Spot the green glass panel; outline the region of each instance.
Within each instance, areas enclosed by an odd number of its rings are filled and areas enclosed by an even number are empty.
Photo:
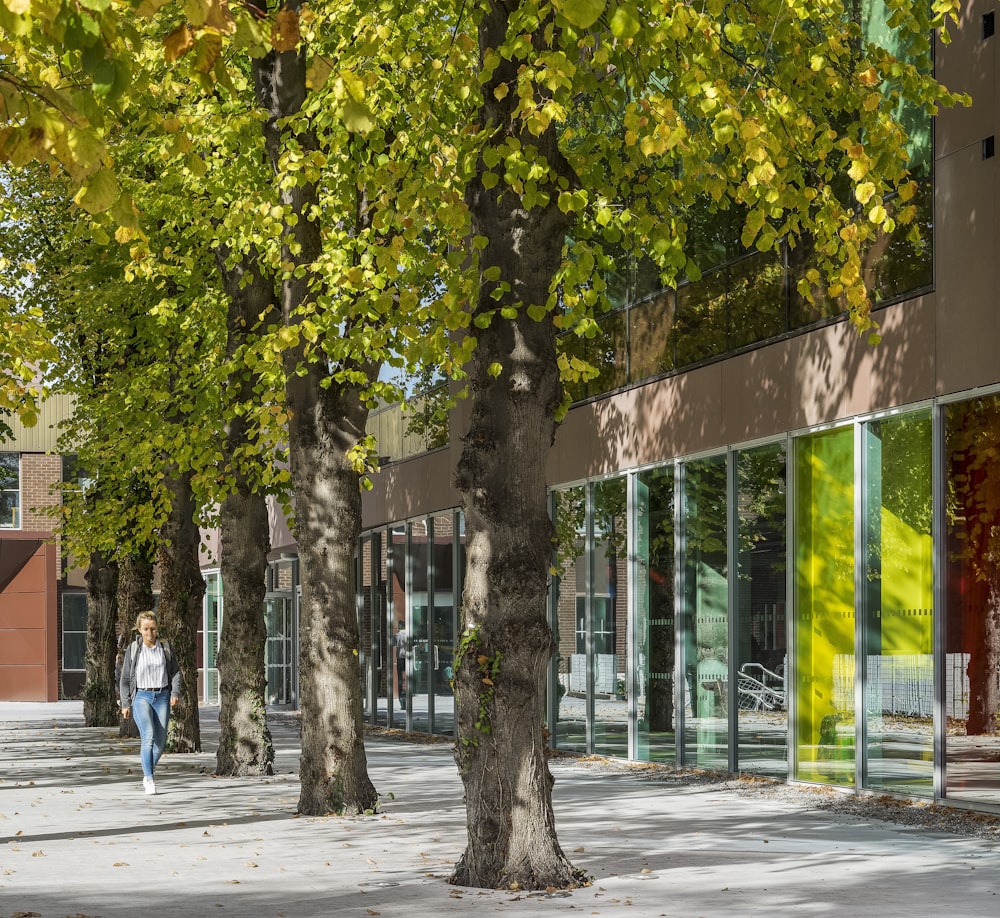
[[[795,777],[801,780],[852,786],[855,782],[854,676],[855,670],[854,507],[854,428],[846,428],[799,438],[795,444],[796,499],[795,653],[795,728],[797,748]]]
[[[638,759],[645,761],[676,763],[675,693],[676,683],[675,638],[675,581],[674,466],[642,471],[637,475],[636,526],[636,681],[638,724]]]
[[[908,794],[933,795],[933,565],[931,467],[931,422],[929,410],[864,425],[865,456],[866,573],[865,631],[866,786]]]
[[[724,770],[728,768],[728,683],[729,679],[727,533],[727,465],[725,455],[686,463],[684,469],[683,519],[684,529],[684,764]]]

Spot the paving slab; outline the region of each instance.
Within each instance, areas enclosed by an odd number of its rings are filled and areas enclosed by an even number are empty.
[[[155,796],[143,795],[136,740],[121,740],[114,729],[84,727],[80,702],[0,703],[0,918],[122,918],[220,915],[247,918],[506,916],[620,916],[624,918],[749,918],[757,916],[953,916],[995,918],[1000,912],[1000,854],[992,842],[811,809],[806,794],[801,804],[747,798],[715,784],[650,780],[640,773],[587,759],[556,758],[554,799],[560,840],[574,863],[594,878],[591,886],[565,892],[537,893],[487,891],[450,886],[446,879],[466,844],[462,788],[448,744],[419,743],[381,735],[367,742],[370,772],[383,800],[383,812],[373,817],[297,817],[299,736],[294,716],[276,712],[270,721],[277,751],[277,775],[259,778],[214,777],[218,708],[201,709],[204,753],[163,757]]]

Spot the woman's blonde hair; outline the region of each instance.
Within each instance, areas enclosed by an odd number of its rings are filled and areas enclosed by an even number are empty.
[[[151,620],[158,625],[158,620],[155,612],[151,611],[143,611],[138,614],[135,624],[135,630],[140,630],[142,620]]]

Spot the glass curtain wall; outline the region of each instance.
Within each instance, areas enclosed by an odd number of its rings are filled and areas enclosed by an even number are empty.
[[[683,619],[682,667],[683,671],[684,764],[724,770],[729,768],[729,727],[728,723],[729,673],[729,625],[727,515],[727,458],[723,455],[684,463],[683,468]]]
[[[945,411],[946,535],[946,603],[944,701],[947,730],[945,793],[947,797],[1000,806],[1000,571],[1000,475],[996,464],[1000,451],[1000,396],[994,395],[947,406]]]
[[[406,698],[411,719],[409,729],[422,733],[429,733],[432,713],[433,697],[430,690],[431,670],[433,665],[430,637],[430,605],[432,601],[431,582],[432,573],[430,532],[428,520],[418,520],[408,524],[409,546],[407,569],[406,591],[410,613],[407,655],[408,662]]]
[[[596,482],[593,487],[593,535],[591,557],[591,633],[594,709],[594,752],[601,755],[625,757],[629,755],[627,677],[628,542],[627,477]]]
[[[290,559],[283,559],[269,563],[268,568],[267,589],[264,605],[266,635],[265,652],[266,696],[269,704],[288,705],[296,703],[295,677],[297,658],[297,620],[295,612],[295,600],[297,584],[297,561]]]
[[[637,756],[640,760],[676,764],[676,721],[675,700],[677,681],[675,652],[675,467],[671,465],[639,472],[635,477],[635,636],[637,736]]]
[[[433,716],[431,728],[434,734],[454,735],[456,727],[453,689],[454,661],[458,623],[456,597],[460,591],[460,569],[456,569],[455,514],[438,515],[432,519],[433,569],[430,579],[433,614],[431,624],[431,684],[433,699]]]
[[[735,453],[737,481],[736,504],[737,521],[736,622],[735,665],[739,770],[778,778],[787,777],[788,691],[788,662],[786,600],[787,557],[786,504],[786,449],[782,442]]]
[[[375,621],[376,598],[375,593],[375,551],[378,535],[369,535],[362,538],[358,555],[358,607],[363,697],[363,717],[366,722],[373,722],[379,690],[378,679],[381,672],[378,661]]]
[[[932,434],[930,410],[863,424],[864,512],[864,624],[862,636],[864,650],[865,752],[864,764],[865,786],[905,794],[933,796],[934,742],[933,718],[934,712],[933,646],[934,633],[931,442]]]
[[[563,751],[588,752],[588,707],[590,700],[590,686],[587,649],[589,624],[586,565],[586,488],[579,486],[552,493],[553,515],[556,531],[555,569],[550,594],[552,628],[556,645],[555,664],[556,671],[555,692],[556,721],[554,730],[555,746]]]
[[[797,438],[794,445],[796,483],[795,500],[795,719],[796,755],[794,776],[800,780],[850,786],[855,785],[855,722],[854,718],[855,646],[854,427],[848,427]]]
[[[386,610],[387,619],[386,630],[388,639],[386,643],[387,665],[392,680],[388,700],[388,718],[389,726],[405,727],[409,700],[411,641],[406,619],[406,595],[407,573],[406,526],[402,524],[390,527],[387,537],[385,568]],[[394,699],[398,705],[398,710],[393,704]]]
[[[222,603],[222,583],[221,576],[217,571],[205,575],[206,590],[204,600],[202,659],[201,675],[202,679],[202,698],[207,704],[219,704],[219,680],[216,662],[219,646],[219,637],[221,629]]]

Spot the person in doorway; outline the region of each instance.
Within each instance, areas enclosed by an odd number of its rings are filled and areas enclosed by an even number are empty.
[[[394,637],[394,641],[396,653],[397,691],[400,708],[405,708],[405,685],[406,662],[408,651],[408,640],[404,620],[399,620],[397,631]]]
[[[138,615],[135,627],[138,632],[135,640],[126,645],[123,656],[119,686],[122,718],[133,717],[140,734],[140,756],[143,773],[143,786],[146,794],[155,794],[155,768],[165,748],[170,711],[178,702],[181,688],[181,675],[176,656],[169,642],[158,638],[158,623],[155,613],[146,610]]]

